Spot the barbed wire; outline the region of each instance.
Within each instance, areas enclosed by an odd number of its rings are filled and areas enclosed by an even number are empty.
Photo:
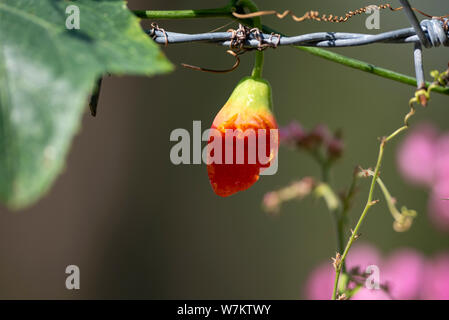
[[[146,31],[153,39],[157,43],[166,45],[199,42],[225,46],[238,51],[234,56],[237,62],[231,69],[216,71],[221,72],[228,72],[234,70],[238,65],[239,60],[237,54],[242,54],[242,50],[275,48],[279,46],[303,46],[327,48],[363,46],[377,43],[392,44],[414,44],[414,60],[416,79],[418,84],[416,89],[421,90],[426,88],[423,63],[422,42],[427,47],[449,46],[449,19],[437,19],[424,19],[419,25],[425,40],[417,35],[415,27],[407,28],[376,34],[370,34],[335,32],[321,32],[292,36],[282,36],[278,34],[261,33],[257,28],[250,28],[240,24],[238,30],[231,29],[226,32],[216,32],[193,34],[188,34],[166,31],[153,24],[151,29]],[[198,70],[213,72],[213,70],[183,64],[183,66]]]
[[[238,29],[225,32],[220,32],[189,34],[166,31],[154,26],[150,29],[146,31],[153,39],[157,44],[176,44],[198,42],[215,44],[228,47],[234,47],[236,42],[245,48],[252,49],[271,47],[275,48],[279,46],[294,46],[292,45],[319,47],[331,48],[336,47],[350,47],[366,45],[377,43],[399,44],[420,42],[420,39],[416,33],[414,28],[405,28],[377,34],[348,33],[340,32],[321,32],[306,34],[295,36],[283,36],[276,34],[257,33],[257,28],[250,29],[241,25]],[[449,46],[449,36],[448,19],[432,19],[430,20],[423,20],[420,24],[428,42],[434,47],[442,45]],[[247,33],[239,33],[242,27],[247,28]],[[236,34],[241,37],[236,40]]]
[[[364,46],[377,43],[394,44],[414,44],[413,53],[417,87],[417,93],[423,92],[427,89],[424,72],[422,46],[428,48],[442,46],[449,46],[449,21],[448,16],[433,17],[419,22],[414,12],[415,11],[430,17],[421,11],[411,7],[408,0],[399,0],[405,13],[412,27],[376,34],[349,33],[339,32],[319,32],[294,36],[284,36],[275,33],[267,34],[256,28],[252,28],[239,24],[238,29],[231,29],[226,32],[213,32],[194,34],[189,34],[166,31],[155,24],[146,32],[156,43],[164,45],[199,42],[226,46],[231,49],[226,51],[233,55],[236,61],[232,68],[225,70],[214,70],[183,64],[183,66],[196,70],[221,73],[233,71],[239,64],[238,55],[252,49],[263,50],[280,46],[294,46],[328,48]],[[251,14],[258,15],[276,14],[280,18],[292,13],[287,11],[280,15],[274,11],[262,11]],[[422,104],[426,106],[425,94],[420,94]],[[400,10],[394,9],[389,5],[377,8],[389,8],[394,11]],[[338,18],[335,22],[346,21],[342,18]]]

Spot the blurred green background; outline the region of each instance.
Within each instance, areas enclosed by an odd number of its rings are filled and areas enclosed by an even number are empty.
[[[176,166],[170,162],[169,152],[174,143],[169,141],[170,132],[177,127],[192,130],[192,120],[201,120],[206,130],[240,78],[248,74],[252,68],[253,53],[244,54],[240,67],[233,73],[221,75],[196,72],[179,67],[181,62],[220,69],[232,65],[233,61],[221,47],[200,44],[172,45],[162,50],[177,67],[174,73],[153,78],[112,76],[104,78],[97,118],[92,118],[86,110],[81,131],[74,141],[65,170],[46,197],[30,209],[18,212],[0,211],[0,298],[87,298],[302,299],[305,281],[312,268],[335,254],[335,236],[331,218],[323,202],[310,198],[283,206],[280,216],[270,216],[261,209],[263,194],[307,175],[319,176],[318,166],[305,154],[281,148],[278,174],[265,176],[249,190],[224,199],[212,193],[204,165]],[[281,126],[295,119],[308,128],[324,122],[332,129],[343,129],[346,151],[332,173],[336,187],[341,190],[348,185],[354,166],[374,167],[378,149],[378,137],[390,133],[401,124],[414,88],[335,64],[294,49],[281,47],[275,50],[267,50],[264,77],[271,82],[276,116]],[[388,145],[382,172],[384,180],[400,203],[417,210],[419,214],[411,230],[406,233],[395,233],[392,228],[392,219],[383,202],[370,211],[362,229],[363,241],[373,243],[386,253],[401,247],[413,247],[428,255],[449,249],[449,235],[436,231],[427,217],[427,191],[406,184],[397,171],[395,150],[402,137]],[[411,45],[375,45],[366,47],[341,49],[335,51],[410,75],[414,73]],[[257,0],[260,9],[292,10],[298,14],[314,9],[324,13],[340,14],[373,3],[368,1],[279,1]],[[317,31],[343,31],[378,33],[365,28],[365,16],[359,16],[344,24],[310,22],[296,23],[289,19],[264,18],[264,23],[288,34],[299,34]],[[411,123],[431,121],[448,131],[449,97],[433,94],[429,109],[421,109]],[[131,9],[192,9],[224,6],[227,1],[131,1],[127,2]],[[185,21],[157,21],[166,30],[184,32],[207,32],[229,22],[223,18]],[[448,47],[425,51],[426,74],[433,69],[445,70],[448,60]],[[381,15],[381,32],[408,26],[404,13],[383,11]],[[70,264],[79,265],[81,272],[81,289],[75,292],[65,289],[65,267]],[[442,15],[449,13],[449,3],[445,1],[415,1],[411,4],[431,14]],[[352,225],[360,213],[367,195],[368,183],[364,181],[350,216]]]

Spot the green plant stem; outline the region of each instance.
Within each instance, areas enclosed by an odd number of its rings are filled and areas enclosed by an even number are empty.
[[[409,85],[416,87],[417,86],[417,82],[415,78],[384,68],[378,67],[363,61],[352,58],[327,50],[315,47],[293,46],[293,48],[307,52],[311,54],[339,64],[366,72],[388,79]],[[432,88],[432,91],[442,94],[449,95],[449,88],[438,86]],[[272,33],[279,34],[284,37],[285,35],[265,25],[262,30],[267,33]],[[431,82],[427,82],[427,86],[431,86]]]
[[[385,78],[402,83],[416,87],[417,86],[417,82],[415,78],[383,68],[375,66],[371,64],[355,59],[346,57],[346,56],[329,51],[320,49],[319,48],[295,46],[295,48],[312,54],[337,63],[356,69],[376,75]],[[435,87],[431,90],[442,94],[449,95],[449,89],[441,86]],[[427,82],[427,86],[431,86],[431,82]]]
[[[260,79],[262,76],[263,67],[264,59],[264,54],[262,50],[258,50],[255,54],[255,61],[251,76],[256,79]],[[237,2],[237,5],[242,8],[246,8],[251,12],[257,12],[258,10],[257,6],[255,4],[252,0],[241,0]],[[262,30],[262,26],[261,19],[260,17],[256,17],[251,20],[253,21],[252,25],[260,30]]]
[[[401,221],[402,217],[402,215],[396,207],[395,202],[388,189],[380,178],[377,179],[377,182],[383,193],[388,207],[391,214],[394,220],[399,221]]]
[[[264,60],[264,55],[262,51],[257,51],[255,54],[255,61],[251,76],[252,78],[259,79],[262,77],[263,66]]]
[[[416,215],[417,214],[415,210],[410,210],[403,206],[400,212],[396,206],[396,201],[391,195],[388,189],[380,177],[377,178],[377,183],[382,191],[384,195],[389,210],[394,220],[393,226],[395,231],[402,232],[408,230],[411,226],[411,224]],[[367,170],[371,173],[374,174],[374,173]]]
[[[342,255],[340,261],[337,265],[333,291],[332,296],[332,300],[336,299],[338,288],[338,284],[341,271],[348,253],[351,247],[366,216],[369,210],[376,202],[373,201],[373,197],[374,191],[382,162],[385,147],[386,143],[395,137],[404,130],[408,129],[407,124],[394,132],[389,136],[382,139],[380,146],[378,158],[372,179],[369,192],[367,201],[363,211],[353,231]]]
[[[133,10],[133,13],[138,17],[144,19],[181,19],[204,18],[212,18],[223,17],[234,18],[232,14],[233,11],[231,6],[227,6],[222,8],[207,9],[191,10],[164,10],[160,11],[148,10]]]

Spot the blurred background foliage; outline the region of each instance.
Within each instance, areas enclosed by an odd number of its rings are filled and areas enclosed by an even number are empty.
[[[244,55],[238,71],[222,75],[195,72],[178,67],[173,74],[153,78],[112,76],[104,78],[97,118],[92,118],[86,110],[81,131],[74,141],[65,171],[45,198],[32,208],[16,213],[0,209],[0,298],[173,298],[302,299],[306,277],[315,266],[335,255],[335,236],[331,218],[323,202],[311,198],[284,205],[279,216],[270,216],[261,209],[261,201],[265,193],[308,175],[319,176],[319,168],[307,154],[281,148],[278,174],[265,176],[249,190],[224,199],[212,193],[204,165],[174,166],[169,160],[170,132],[177,127],[191,130],[193,120],[201,120],[206,130],[239,80],[251,71],[253,60],[252,52]],[[267,49],[264,77],[272,83],[275,112],[280,126],[296,119],[308,129],[323,122],[333,129],[342,129],[346,147],[343,157],[335,167],[332,178],[338,190],[345,188],[356,165],[374,167],[378,149],[378,138],[400,126],[414,88],[341,66],[290,48]],[[397,234],[392,228],[392,219],[383,201],[371,210],[362,229],[362,240],[377,245],[385,254],[402,247],[413,247],[427,255],[449,250],[449,235],[436,231],[427,216],[427,191],[407,184],[397,172],[396,149],[403,136],[388,145],[382,172],[383,180],[400,203],[419,212],[411,231]],[[411,46],[378,44],[367,47],[340,49],[335,51],[410,75],[414,73]],[[221,47],[188,44],[165,47],[164,52],[176,66],[183,62],[220,69],[234,63]],[[296,23],[289,19],[263,18],[264,23],[290,35],[319,31],[379,32],[365,29],[365,15],[340,24],[310,22]],[[257,0],[260,9],[293,10],[298,14],[313,9],[325,13],[341,14],[374,2],[370,1],[279,1]],[[429,109],[420,109],[411,124],[430,121],[447,131],[448,97],[433,93]],[[223,6],[226,1],[131,1],[127,5],[132,9],[191,9]],[[207,32],[229,22],[225,18],[176,21],[157,21],[166,30],[184,32]],[[433,69],[445,70],[448,61],[447,48],[425,50],[426,73]],[[382,11],[380,32],[408,26],[408,22],[401,12]],[[81,268],[81,291],[65,290],[65,266],[75,264]],[[449,13],[449,3],[436,1],[410,1],[429,14],[442,15]],[[356,204],[350,214],[351,226],[359,215],[366,199],[369,183],[363,180]],[[148,28],[151,21],[144,21],[143,25]],[[378,189],[375,198],[382,198]]]

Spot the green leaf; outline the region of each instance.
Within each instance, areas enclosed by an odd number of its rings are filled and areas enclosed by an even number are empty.
[[[72,139],[79,128],[81,115],[85,109],[88,96],[98,78],[107,73],[152,75],[170,71],[172,66],[159,50],[157,45],[142,31],[138,20],[127,8],[125,2],[118,0],[82,0],[76,1],[38,0],[0,0],[0,200],[11,208],[22,208],[33,203],[46,192],[62,168]],[[70,4],[79,7],[80,30],[66,28],[66,20],[72,12],[66,13],[66,9]]]

